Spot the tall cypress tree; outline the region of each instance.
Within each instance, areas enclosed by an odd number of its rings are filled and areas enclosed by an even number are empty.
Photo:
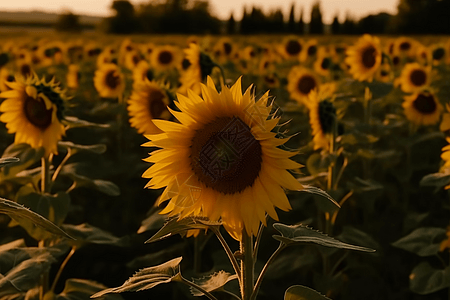
[[[320,1],[316,1],[313,5],[311,12],[311,17],[309,31],[310,34],[323,34],[324,29],[322,19],[322,15],[320,5]]]
[[[341,29],[341,25],[338,19],[338,14],[336,14],[331,25],[331,30],[332,34],[340,34]]]
[[[301,8],[300,13],[300,18],[298,24],[298,31],[296,31],[300,34],[304,34],[305,32],[305,26],[303,18],[303,8]]]
[[[294,33],[296,30],[296,25],[294,13],[295,5],[294,1],[291,6],[290,15],[289,13],[288,28],[288,32],[290,33]]]
[[[233,12],[231,12],[230,16],[227,22],[227,34],[229,34],[231,35],[236,33],[236,22],[233,15]]]

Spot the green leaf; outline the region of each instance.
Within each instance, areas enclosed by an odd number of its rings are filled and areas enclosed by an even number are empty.
[[[79,119],[73,116],[65,116],[63,123],[68,127],[67,129],[82,127],[92,127],[109,128],[110,126],[111,125],[105,124],[100,124],[94,123]]]
[[[76,163],[72,164],[65,165],[62,169],[61,174],[62,174],[70,178],[74,181],[72,189],[78,188],[83,186],[93,188],[99,190],[99,191],[111,196],[116,196],[120,195],[120,191],[119,187],[112,182],[104,180],[96,179],[91,179],[85,176],[76,173],[76,168],[77,164]]]
[[[212,226],[218,226],[222,224],[219,222],[213,222],[208,220],[207,218],[194,216],[190,216],[180,220],[179,221],[177,217],[169,219],[159,231],[155,235],[144,243],[149,243],[161,240],[168,237],[178,234],[183,234],[189,230],[194,229],[207,229]]]
[[[37,256],[21,262],[8,272],[4,277],[0,279],[0,290],[8,288],[12,286],[19,291],[24,291],[33,288],[40,279],[41,275],[46,272],[48,272],[52,263],[56,262],[55,258],[48,252],[46,252]]]
[[[66,232],[76,239],[73,241],[69,241],[70,244],[79,247],[89,243],[98,244],[103,244],[110,245],[123,246],[120,238],[116,237],[110,233],[93,226],[86,223],[82,223],[84,224],[76,225],[65,224],[61,226]]]
[[[307,185],[303,185],[304,188],[299,192],[305,192],[323,197],[329,200],[333,205],[331,210],[336,210],[336,206],[338,208],[340,208],[340,205],[325,191],[319,188],[313,186]]]
[[[387,83],[376,81],[372,81],[374,82],[366,83],[366,84],[372,94],[372,99],[376,99],[381,98],[387,95],[391,92],[393,88],[393,84],[389,82]],[[368,100],[371,101],[373,100]]]
[[[321,154],[319,153],[312,153],[308,158],[306,162],[306,166],[309,173],[313,175],[316,175],[327,171],[327,166]]]
[[[14,177],[14,175],[21,171],[26,169],[41,159],[45,153],[45,149],[41,147],[42,148],[34,149],[30,145],[23,143],[18,144],[13,144],[8,147],[3,153],[2,158],[7,158],[16,157],[20,160],[13,164],[4,165],[1,171],[1,176],[2,180]]]
[[[443,170],[443,172],[429,174],[423,177],[420,182],[420,186],[432,186],[436,187],[435,192],[439,191],[441,188],[449,184],[450,184],[450,168],[448,168]]]
[[[123,285],[119,287],[106,289],[95,294],[90,297],[95,298],[100,297],[106,294],[113,293],[117,293],[135,291],[140,291],[150,289],[160,284],[167,283],[174,281],[179,281],[181,276],[180,271],[180,267],[179,265],[183,257],[178,257],[160,265],[152,267],[145,268],[139,271],[126,281]]]
[[[329,300],[331,299],[321,294],[315,290],[305,286],[297,285],[295,285],[288,288],[285,293],[284,300]]]
[[[55,300],[90,300],[92,295],[97,292],[101,291],[107,288],[107,287],[99,283],[90,280],[82,279],[75,279],[71,278],[66,280],[64,290],[59,294],[52,297]],[[122,296],[118,295],[105,295],[104,298],[106,300],[123,300]]]
[[[337,140],[340,144],[345,145],[351,145],[366,144],[378,142],[379,138],[369,134],[366,134],[358,132],[352,132],[354,133],[345,134],[341,136],[338,137]]]
[[[442,228],[428,227],[423,227],[415,230],[408,235],[391,244],[394,245],[393,246],[416,254],[423,257],[435,255],[439,252],[440,244],[445,238],[446,234],[446,230]]]
[[[162,209],[161,208],[153,207],[149,212],[147,218],[142,221],[140,227],[137,232],[138,234],[151,230],[156,229],[160,229],[164,224],[167,219],[168,218],[164,215],[159,214],[159,213]]]
[[[0,158],[0,167],[3,167],[10,164],[15,163],[20,161],[20,159],[15,157],[8,157],[6,158]]]
[[[232,275],[229,273],[222,270],[220,271],[205,277],[198,279],[194,279],[192,280],[194,283],[208,292],[214,292],[212,291],[222,290],[224,285],[230,281],[238,278],[236,274]],[[204,293],[192,287],[190,288],[192,295],[198,297],[204,295]]]
[[[410,275],[410,288],[413,292],[424,295],[428,294],[450,287],[450,268],[448,267],[445,269],[435,269],[430,266],[428,262],[422,262],[413,269]]]
[[[272,226],[283,235],[282,236],[274,235],[273,238],[287,245],[300,244],[307,244],[312,243],[317,244],[328,247],[344,249],[355,250],[367,252],[374,252],[375,250],[368,248],[344,243],[331,237],[304,225],[300,224],[291,226],[279,223],[276,223]]]
[[[355,228],[351,226],[343,226],[342,232],[335,238],[337,238],[346,243],[357,243],[369,248],[374,249],[381,249],[381,248],[378,242],[373,239],[370,235],[365,232]]]
[[[374,192],[383,190],[384,186],[379,183],[371,179],[365,180],[355,176],[354,181],[356,182],[348,182],[348,188],[352,189],[355,193],[359,193]]]
[[[70,148],[75,152],[82,151],[87,151],[99,154],[101,154],[105,152],[107,148],[106,145],[102,144],[88,145],[84,145],[74,144],[73,142],[67,141],[58,141],[58,146],[65,149]]]
[[[74,239],[70,236],[60,228],[42,216],[19,204],[15,202],[8,200],[0,198],[0,213],[4,213],[8,215],[20,224],[26,224],[27,227],[30,222],[33,224],[54,235],[61,236],[71,239]]]

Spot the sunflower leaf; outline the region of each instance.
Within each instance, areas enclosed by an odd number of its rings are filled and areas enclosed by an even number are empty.
[[[1,176],[3,180],[5,179],[14,178],[17,173],[28,168],[43,157],[45,150],[43,147],[37,149],[33,148],[29,145],[24,143],[18,144],[13,144],[8,147],[4,152],[1,159],[10,159],[13,157],[19,159],[13,164],[9,164],[2,165]]]
[[[207,229],[212,226],[218,226],[222,223],[218,222],[209,221],[207,218],[194,216],[190,216],[179,220],[175,217],[168,220],[164,225],[155,235],[144,243],[149,243],[161,240],[168,237],[178,234],[183,234],[189,230],[196,229]]]
[[[107,287],[99,283],[90,280],[82,279],[77,279],[71,278],[66,280],[65,284],[64,289],[61,293],[55,296],[54,300],[85,300],[90,299],[91,295],[95,293],[103,290],[107,288]],[[105,295],[104,298],[106,300],[123,300],[122,296],[118,295]]]
[[[285,293],[284,300],[329,300],[331,299],[321,294],[317,291],[308,287],[299,285],[295,285],[288,288]]]
[[[301,192],[305,192],[317,195],[324,197],[329,200],[335,205],[339,208],[340,208],[340,205],[325,191],[319,188],[309,185],[303,185],[304,189],[300,190]]]
[[[88,145],[84,145],[74,144],[73,142],[67,141],[58,141],[58,146],[65,149],[70,148],[74,150],[75,152],[80,151],[87,151],[95,153],[100,154],[104,153],[106,150],[106,145],[102,144]]]
[[[414,292],[419,294],[424,295],[436,292],[445,288],[450,287],[450,266],[445,269],[435,269],[427,262],[422,262],[413,269],[410,275],[410,289]]]
[[[312,243],[328,247],[361,251],[368,252],[374,252],[375,250],[368,248],[344,243],[329,236],[313,229],[307,226],[300,224],[291,226],[279,223],[275,223],[273,227],[282,234],[280,235],[274,235],[273,238],[287,245],[300,244],[307,244]]]
[[[20,160],[19,158],[15,157],[7,157],[5,158],[0,158],[0,167],[3,167],[9,164],[19,162]]]
[[[193,282],[198,286],[209,292],[220,290],[222,289],[224,285],[230,281],[238,278],[236,274],[232,275],[222,270],[215,273],[204,277],[199,279],[193,279]],[[203,296],[204,293],[192,287],[190,289],[193,296]]]
[[[415,230],[408,235],[391,244],[394,245],[393,246],[416,254],[423,257],[436,255],[440,249],[440,244],[445,238],[446,234],[446,230],[442,228],[427,227],[423,227]]]
[[[439,191],[441,188],[449,184],[450,182],[450,169],[447,169],[442,172],[429,174],[423,177],[420,182],[420,186],[432,186],[436,187],[436,188],[435,192]]]
[[[111,126],[108,124],[100,124],[94,123],[79,119],[77,117],[71,116],[65,116],[64,120],[63,121],[66,126],[67,124],[68,129],[80,127],[93,127],[108,128]]]
[[[178,257],[162,264],[157,266],[142,269],[136,273],[126,281],[123,285],[119,287],[106,289],[95,294],[90,297],[95,298],[100,297],[106,294],[113,293],[118,293],[136,291],[140,291],[150,289],[160,284],[164,283],[168,283],[172,281],[179,281],[181,276],[180,269],[179,265],[183,257]]]
[[[34,212],[18,203],[5,199],[0,199],[0,213],[4,213],[8,215],[19,223],[22,224],[26,222],[27,224],[30,221],[35,225],[43,229],[52,234],[65,237],[70,239],[74,239],[56,225],[50,221],[39,214]]]
[[[66,224],[62,225],[63,229],[77,239],[74,241],[69,241],[70,244],[77,246],[77,248],[89,243],[98,244],[105,244],[110,245],[123,246],[122,240],[114,236],[110,233],[105,231],[86,223],[82,223],[84,224],[76,225]]]

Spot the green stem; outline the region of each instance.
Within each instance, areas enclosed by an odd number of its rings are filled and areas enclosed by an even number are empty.
[[[260,242],[262,235],[263,230],[265,226],[261,223],[259,228],[258,233],[256,237],[255,243],[253,251],[253,258],[256,263],[256,260],[260,244]],[[266,221],[267,219],[267,214],[266,216]]]
[[[229,258],[232,265],[236,274],[237,274],[239,282],[241,282],[241,271],[238,263],[235,256],[234,255],[227,243],[221,234],[220,231],[219,227],[212,227],[212,230],[215,234],[219,240],[223,247],[226,253]]]
[[[67,148],[67,152],[68,151],[66,155],[57,168],[53,174],[52,179],[51,178],[52,184],[53,184],[59,175],[63,167],[70,157],[72,153],[71,148]]]
[[[67,264],[71,257],[72,257],[76,250],[76,248],[74,245],[71,249],[71,250],[62,263],[53,281],[50,291],[54,292],[56,287],[56,285],[61,275],[63,270]]]
[[[50,177],[49,172],[49,168],[50,166],[48,157],[42,157],[41,160],[41,194],[47,193],[49,188],[49,181]]]
[[[250,298],[250,300],[255,300],[258,293],[263,279],[268,267],[278,255],[286,246],[286,245],[282,243],[281,242],[279,246],[276,250],[271,256],[266,263],[261,271],[255,284],[254,289]]]
[[[49,272],[47,271],[42,274],[40,279],[39,294],[39,299],[42,300],[44,299],[44,297],[48,290],[49,280]],[[41,248],[45,248],[45,240],[40,240],[38,244],[38,247]]]
[[[202,288],[194,283],[190,281],[185,279],[184,277],[180,276],[182,282],[198,290],[204,294],[207,297],[212,300],[219,300],[207,291]]]
[[[253,236],[247,234],[245,228],[242,233],[242,238],[240,242],[240,251],[243,256],[241,263],[241,296],[243,300],[250,300],[253,293],[254,283],[254,272],[253,249]]]
[[[201,249],[199,243],[199,236],[195,237],[194,238],[194,273],[196,273],[196,274],[200,273],[201,267],[201,263],[200,265],[201,259],[200,261],[201,253]]]

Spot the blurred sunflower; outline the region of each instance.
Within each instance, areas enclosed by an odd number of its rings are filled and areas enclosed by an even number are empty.
[[[240,56],[239,58],[244,60],[251,61],[257,56],[257,53],[254,47],[252,46],[246,46],[242,51]]]
[[[431,79],[430,77],[431,73],[431,66],[427,67],[422,66],[417,63],[410,63],[406,64],[402,71],[401,76],[397,79],[395,83],[400,85],[402,91],[406,93],[416,93],[429,86]]]
[[[349,73],[350,72],[356,80],[362,81],[366,80],[370,82],[372,81],[375,74],[381,63],[382,57],[382,53],[380,47],[380,42],[378,38],[367,34],[364,34],[356,43],[356,44],[348,48],[346,52],[347,58],[346,56],[345,61],[350,67]]]
[[[99,67],[95,73],[94,78],[94,85],[100,96],[104,98],[112,98],[121,97],[124,90],[125,86],[124,76],[118,66],[114,64],[104,64]]]
[[[311,39],[305,44],[300,54],[299,58],[301,62],[305,62],[310,59],[314,59],[316,57],[318,49],[317,40],[313,39]]]
[[[262,76],[263,77],[263,81],[266,87],[271,88],[278,88],[280,85],[280,81],[278,77],[277,77],[275,73],[272,73]]]
[[[442,241],[441,241],[439,249],[440,252],[442,252],[446,249],[450,249],[450,226],[448,226],[446,232],[446,239]],[[444,152],[441,157],[446,161],[446,165],[450,158],[450,145],[448,145],[442,149]],[[450,185],[448,185],[444,188],[446,189],[450,189]],[[449,142],[450,144],[450,138],[447,138],[447,142]],[[444,159],[444,153],[447,160]],[[448,165],[445,166],[450,166],[450,164]]]
[[[299,102],[304,104],[307,102],[309,94],[311,91],[318,88],[320,84],[320,82],[315,73],[306,68],[299,66],[294,66],[291,70],[288,75],[288,82],[287,89],[289,92],[291,98]]]
[[[417,41],[411,38],[407,37],[400,37],[395,40],[395,42],[393,52],[394,55],[399,55],[403,57],[405,56],[410,58],[414,57],[416,51]]]
[[[327,97],[332,95],[325,95],[322,93],[318,94],[317,90],[313,90],[309,95],[309,100],[307,105],[309,109],[309,115],[313,138],[314,150],[321,149],[328,151],[330,146],[330,137],[337,128],[335,128],[337,125],[336,119],[337,120],[336,108],[334,107],[333,103],[329,97]]]
[[[147,43],[140,46],[140,48],[141,52],[147,60],[151,60],[150,59],[152,53],[155,48],[155,44],[153,43]]]
[[[382,63],[375,76],[375,80],[386,83],[391,82],[392,82],[393,74],[391,67],[389,63]]]
[[[18,66],[18,70],[20,75],[25,78],[31,77],[34,71],[33,70],[30,64],[26,63],[23,63]]]
[[[445,46],[441,45],[437,44],[439,45],[434,45],[430,47],[431,56],[433,65],[438,65],[445,62],[446,60],[446,56],[448,56]]]
[[[137,129],[138,133],[145,134],[152,134],[163,133],[160,129],[154,125],[152,120],[157,119],[163,119],[167,120],[170,119],[171,115],[168,109],[170,103],[168,95],[165,88],[158,83],[146,79],[142,82],[136,85],[128,101],[128,107],[127,107],[130,118],[130,122],[131,126]]]
[[[11,90],[0,93],[0,98],[6,98],[0,106],[0,110],[3,114],[0,117],[0,121],[5,123],[9,133],[15,133],[15,144],[23,143],[27,143],[34,148],[44,147],[47,157],[50,153],[57,154],[57,143],[65,133],[65,129],[61,122],[64,116],[64,105],[65,97],[64,93],[53,81],[47,82],[43,79],[39,80],[35,74],[25,80],[19,77],[16,82],[7,83]]]
[[[154,79],[154,75],[147,61],[143,60],[141,60],[133,71],[133,85],[137,85],[144,82],[146,79],[150,80],[150,81]]]
[[[222,37],[224,38],[219,39],[213,49],[214,57],[216,59],[220,62],[223,63],[232,58],[233,53],[235,50],[235,46],[233,42],[230,38],[226,37]]]
[[[419,125],[432,125],[437,123],[440,119],[441,113],[443,108],[439,101],[433,93],[429,91],[422,91],[408,96],[404,96],[404,101],[402,104],[404,111],[405,115],[409,121]]]
[[[70,64],[68,67],[68,72],[66,78],[67,82],[67,86],[72,89],[77,89],[79,85],[80,75],[80,68],[78,64]]]
[[[266,225],[266,212],[274,219],[278,219],[274,206],[284,210],[292,209],[283,189],[302,190],[302,186],[286,169],[299,169],[301,165],[289,159],[298,153],[277,148],[288,140],[279,138],[271,131],[278,123],[280,118],[269,118],[272,105],[268,105],[269,95],[265,93],[257,102],[249,89],[242,95],[240,78],[231,88],[225,86],[219,94],[209,76],[206,85],[202,85],[202,97],[188,91],[188,97],[179,95],[176,104],[181,111],[170,111],[182,124],[160,120],[153,121],[164,133],[146,136],[151,140],[143,146],[163,148],[151,153],[146,161],[154,164],[143,174],[143,178],[151,178],[146,187],[154,189],[165,188],[157,204],[170,200],[162,212],[181,218],[194,215],[206,217],[213,221],[221,220],[225,228],[234,239],[241,240],[243,231],[250,235],[257,233],[261,222]]]
[[[330,70],[331,70],[333,66],[333,62],[332,57],[328,51],[325,48],[321,47],[318,51],[317,58],[315,61],[313,66],[316,73],[322,76],[327,77],[330,75]]]
[[[278,47],[279,53],[286,59],[297,59],[298,61],[299,56],[303,49],[304,45],[303,41],[295,37],[288,37],[283,40],[283,41]]]
[[[133,71],[137,66],[142,59],[142,58],[139,52],[137,51],[131,51],[133,52],[128,52],[125,56],[124,62],[124,66],[129,70]]]
[[[11,90],[7,83],[14,82],[15,80],[15,78],[13,74],[8,69],[4,68],[3,68],[1,69],[0,70],[0,91],[3,92],[10,90]]]
[[[419,63],[425,66],[429,65],[431,63],[432,59],[432,55],[430,49],[427,47],[421,44],[420,44],[416,47],[416,51],[415,60]]]
[[[179,87],[178,92],[186,96],[188,89],[193,90],[198,96],[201,92],[201,87],[200,83],[206,80],[206,77],[212,73],[213,69],[216,65],[207,54],[203,53],[200,49],[199,45],[192,43],[188,48],[184,50],[187,59],[189,63],[187,70],[181,74],[180,79],[181,86]]]
[[[175,47],[168,45],[160,46],[154,49],[152,53],[150,62],[153,68],[158,71],[164,71],[176,67],[179,62],[178,53]]]

